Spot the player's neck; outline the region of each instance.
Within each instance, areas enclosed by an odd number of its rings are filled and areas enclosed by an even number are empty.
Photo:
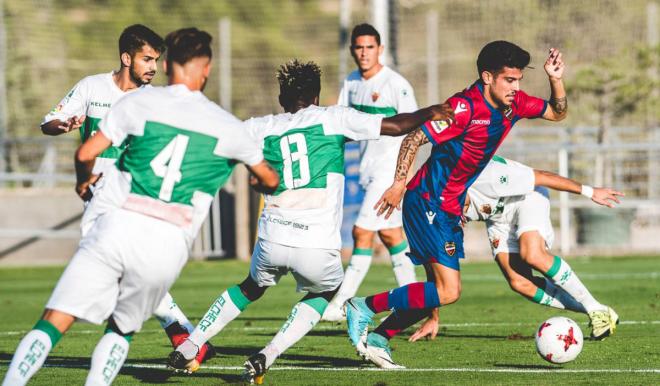
[[[130,75],[128,67],[122,67],[119,71],[115,71],[112,76],[115,83],[119,89],[125,92],[139,87],[133,80]]]
[[[367,80],[375,76],[384,67],[382,64],[378,63],[366,71],[359,70],[363,79]]]

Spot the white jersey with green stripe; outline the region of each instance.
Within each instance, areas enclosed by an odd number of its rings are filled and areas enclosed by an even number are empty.
[[[80,130],[81,141],[84,142],[98,131],[98,125],[115,102],[125,95],[133,91],[122,91],[113,80],[113,72],[109,72],[85,77],[76,84],[73,88],[44,118],[42,124],[57,119],[64,121],[74,116],[87,116]],[[99,174],[115,162],[124,147],[121,145],[109,148],[97,158],[94,169],[94,174]]]
[[[200,91],[190,91],[184,84],[164,87],[150,87],[128,95],[117,102],[100,124],[100,131],[116,145],[126,142],[126,147],[116,164],[118,171],[110,173],[99,193],[103,200],[113,200],[114,206],[134,211],[178,225],[183,229],[189,243],[193,240],[206,216],[213,199],[222,185],[226,182],[238,161],[250,165],[259,164],[263,159],[261,149],[247,134],[243,123],[208,99]]]
[[[409,82],[402,76],[387,66],[383,66],[377,74],[368,79],[363,79],[359,71],[352,72],[345,80],[338,101],[338,105],[349,106],[361,111],[373,114],[379,114],[388,117],[401,113],[413,112],[418,109],[413,90]],[[393,178],[395,171],[398,154],[403,137],[395,137],[381,136],[377,139],[361,143],[360,183],[364,186],[373,178]]]
[[[246,121],[247,128],[252,138],[262,144],[264,157],[280,174],[280,184],[275,193],[264,197],[264,209],[259,221],[258,236],[263,239],[287,246],[305,248],[340,249],[341,245],[340,228],[343,214],[344,168],[344,143],[348,140],[365,140],[379,138],[382,116],[367,114],[342,106],[321,107],[313,105],[292,114],[288,113],[255,118]]]
[[[521,197],[535,190],[535,178],[533,169],[523,164],[497,156],[494,156],[468,190],[469,204],[464,212],[464,216],[467,221],[495,221],[501,218],[509,218],[507,208],[511,203],[519,201]]]

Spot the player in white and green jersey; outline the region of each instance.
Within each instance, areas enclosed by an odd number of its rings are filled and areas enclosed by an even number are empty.
[[[406,255],[409,249],[403,233],[401,212],[399,210],[387,219],[377,216],[373,208],[382,194],[391,184],[392,176],[395,172],[398,154],[403,137],[381,136],[377,139],[361,142],[360,178],[359,183],[365,190],[364,199],[353,228],[354,248],[341,288],[326,310],[322,320],[337,321],[345,319],[342,310],[343,303],[355,295],[369,268],[372,260],[374,236],[376,232],[390,254],[394,274],[399,287],[416,281],[414,265]],[[417,110],[417,105],[412,87],[404,77],[379,61],[379,56],[384,50],[378,31],[369,24],[359,24],[353,29],[351,37],[351,52],[358,69],[354,71],[345,79],[337,104],[352,107],[363,112],[382,115],[386,117]]]
[[[281,277],[291,271],[297,283],[298,290],[308,293],[294,307],[287,321],[270,343],[259,353],[249,358],[246,364],[246,381],[258,380],[283,352],[307,334],[316,324],[342,281],[343,273],[340,255],[340,228],[342,216],[344,183],[343,166],[345,141],[374,139],[382,135],[402,135],[429,119],[435,120],[451,118],[451,110],[444,106],[434,106],[411,113],[385,118],[342,106],[319,107],[320,69],[314,62],[304,63],[294,60],[279,68],[278,76],[280,91],[279,101],[286,113],[250,119],[246,123],[248,132],[263,148],[264,157],[280,174],[280,183],[275,193],[265,196],[263,212],[259,220],[258,239],[252,258],[249,274],[243,282],[226,290],[211,306],[188,339],[169,356],[168,363],[173,368],[183,370],[197,365],[194,359],[200,346],[217,334],[252,302],[260,298],[268,287],[276,285]]]
[[[86,385],[110,385],[127,357],[131,337],[152,314],[179,274],[188,257],[188,250],[209,209],[211,202],[238,162],[248,165],[261,189],[272,192],[280,182],[276,172],[265,162],[260,148],[246,133],[243,123],[206,98],[201,92],[210,72],[211,35],[193,28],[171,32],[166,38],[167,60],[165,66],[170,86],[146,88],[120,99],[101,122],[99,131],[76,151],[77,187],[84,194],[93,179],[92,169],[96,156],[111,146],[129,141],[115,167],[107,170],[105,186],[95,194],[90,205],[100,201],[114,204],[114,208],[102,214],[81,241],[78,249],[57,284],[43,314],[34,329],[21,340],[5,378],[4,385],[23,385],[40,368],[51,349],[77,319],[99,324],[108,319],[108,328],[92,354],[91,365]]]
[[[468,190],[464,211],[465,221],[485,221],[493,255],[503,274],[512,289],[535,303],[561,309],[567,309],[589,315],[593,339],[602,339],[614,333],[619,316],[609,307],[598,302],[591,294],[565,260],[550,253],[554,238],[554,233],[550,218],[550,203],[545,188],[585,195],[599,205],[613,207],[621,193],[608,188],[590,187],[548,171],[536,170],[514,161],[495,156]],[[437,312],[412,336],[411,340],[417,340],[437,326]],[[545,277],[533,276],[532,269],[542,273]]]
[[[79,81],[54,109],[45,116],[41,127],[44,134],[56,136],[79,128],[81,142],[85,142],[98,131],[100,121],[120,98],[143,87],[149,87],[157,69],[157,61],[164,49],[162,38],[148,27],[139,24],[126,27],[119,38],[120,69],[116,71],[89,76]],[[187,335],[194,328],[185,315],[169,294],[167,294],[154,314],[171,341],[175,348]],[[100,175],[115,163],[125,144],[109,148],[99,155],[94,167],[94,175]],[[91,228],[95,219],[106,209],[98,204],[91,208],[86,208],[81,227],[83,235]],[[213,355],[213,351],[210,345],[203,348],[200,359]],[[104,181],[100,181],[93,187],[100,188]],[[92,196],[88,194],[82,198],[88,201]]]

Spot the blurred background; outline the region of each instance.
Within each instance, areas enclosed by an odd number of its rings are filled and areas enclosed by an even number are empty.
[[[578,196],[551,192],[556,252],[576,256],[643,254],[660,254],[660,176],[659,5],[654,0],[520,0],[516,1],[420,0],[195,1],[151,0],[136,1],[22,0],[0,0],[0,257],[0,265],[62,262],[69,258],[77,245],[82,204],[74,193],[73,154],[80,141],[77,134],[46,138],[38,129],[44,115],[83,77],[119,68],[117,38],[125,26],[141,22],[163,35],[177,28],[195,26],[214,35],[215,63],[205,94],[242,119],[279,112],[275,74],[277,66],[294,57],[317,62],[323,69],[321,104],[335,104],[342,79],[354,68],[347,42],[353,24],[370,21],[382,33],[386,52],[384,60],[412,83],[419,106],[440,102],[471,84],[477,77],[475,59],[483,44],[502,38],[516,43],[532,54],[531,68],[525,71],[523,87],[527,93],[548,98],[549,90],[543,64],[550,46],[562,49],[567,67],[565,81],[569,95],[569,118],[557,124],[540,121],[521,121],[506,139],[499,154],[540,169],[554,171],[589,185],[613,187],[626,193],[623,204],[614,210],[603,209]],[[244,180],[238,176],[221,193],[193,251],[195,258],[248,257],[259,207],[259,197],[244,194]],[[355,175],[359,155],[354,144],[346,152],[347,185],[344,245],[351,248],[350,229],[362,196]],[[471,224],[466,228],[466,250],[469,258],[490,258],[490,252],[483,225]],[[163,85],[166,79],[160,72],[153,84]]]

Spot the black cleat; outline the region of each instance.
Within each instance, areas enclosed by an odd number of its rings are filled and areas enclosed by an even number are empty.
[[[258,353],[248,358],[244,365],[243,379],[246,383],[259,385],[263,383],[264,376],[266,371],[266,359],[265,355],[261,353]]]
[[[181,372],[185,373],[190,374],[198,370],[200,366],[198,361],[195,359],[189,360],[184,357],[183,353],[175,350],[170,353],[168,357],[167,363],[168,367],[175,370],[175,372]]]

